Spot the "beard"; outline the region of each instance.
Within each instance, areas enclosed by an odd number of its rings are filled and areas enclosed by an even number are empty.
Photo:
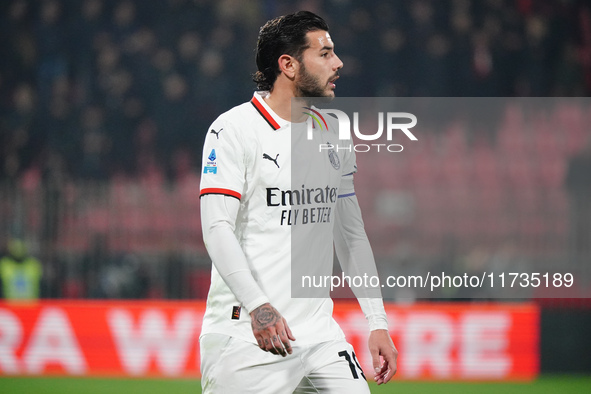
[[[296,97],[332,97],[331,91],[327,91],[327,84],[322,84],[317,77],[307,72],[303,62],[302,61],[300,70],[298,72],[298,80],[296,84]]]

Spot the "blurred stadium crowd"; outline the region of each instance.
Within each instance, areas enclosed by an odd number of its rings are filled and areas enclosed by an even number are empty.
[[[269,17],[301,7],[314,10],[328,18],[338,51],[345,65],[339,87],[339,96],[587,96],[591,88],[591,42],[588,10],[583,14],[582,2],[546,0],[429,1],[425,0],[363,2],[348,0],[290,2],[285,1],[193,0],[144,1],[136,0],[9,0],[1,2],[0,63],[0,98],[2,162],[0,173],[2,179],[16,179],[26,170],[58,161],[69,176],[84,179],[105,179],[119,174],[138,175],[155,166],[172,179],[183,166],[198,166],[200,146],[207,127],[216,115],[248,98],[254,86],[249,79],[254,70],[253,51],[259,26]]]
[[[175,284],[188,278],[187,272],[205,258],[202,246],[183,251],[184,239],[199,237],[198,221],[178,225],[198,210],[197,192],[202,140],[209,125],[218,114],[250,98],[254,86],[249,77],[255,71],[254,50],[258,28],[271,17],[300,9],[315,11],[328,19],[337,52],[345,64],[338,88],[338,96],[469,96],[492,97],[531,96],[588,96],[591,91],[591,9],[584,0],[406,0],[361,2],[352,0],[300,1],[182,0],[152,1],[130,0],[7,0],[0,2],[0,194],[3,201],[0,242],[14,235],[34,241],[48,273],[46,295],[93,297],[199,296],[191,289],[207,281],[198,269],[191,283],[182,288]],[[164,270],[148,268],[128,251],[148,250],[153,261],[173,261]],[[143,231],[140,236],[111,232],[114,222]],[[91,222],[92,231],[82,234],[67,223]],[[91,204],[100,209],[85,214]],[[125,277],[135,284],[126,286]]]

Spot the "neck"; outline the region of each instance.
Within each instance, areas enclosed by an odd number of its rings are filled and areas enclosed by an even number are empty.
[[[290,122],[302,122],[306,120],[304,113],[304,107],[309,106],[304,98],[296,98],[295,89],[292,83],[288,84],[278,78],[273,88],[267,97],[265,97],[265,101],[274,112],[280,117]],[[298,108],[302,108],[302,110],[292,114],[292,105]],[[294,101],[291,99],[297,99]]]

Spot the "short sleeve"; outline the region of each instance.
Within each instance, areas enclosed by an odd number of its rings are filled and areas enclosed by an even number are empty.
[[[205,139],[203,152],[201,178],[200,191],[200,196],[211,194],[227,195],[236,198],[240,200],[243,194],[245,182],[245,171],[244,144],[241,142],[237,131],[231,124],[220,117],[209,128]]]

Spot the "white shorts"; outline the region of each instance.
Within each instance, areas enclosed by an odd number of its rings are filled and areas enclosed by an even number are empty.
[[[314,393],[363,394],[370,393],[366,380],[353,351],[353,347],[343,339],[304,346],[298,346],[292,341],[293,354],[283,357],[263,351],[255,344],[221,334],[206,334],[200,339],[201,357],[202,388],[204,394],[235,394],[240,393],[267,394]]]

